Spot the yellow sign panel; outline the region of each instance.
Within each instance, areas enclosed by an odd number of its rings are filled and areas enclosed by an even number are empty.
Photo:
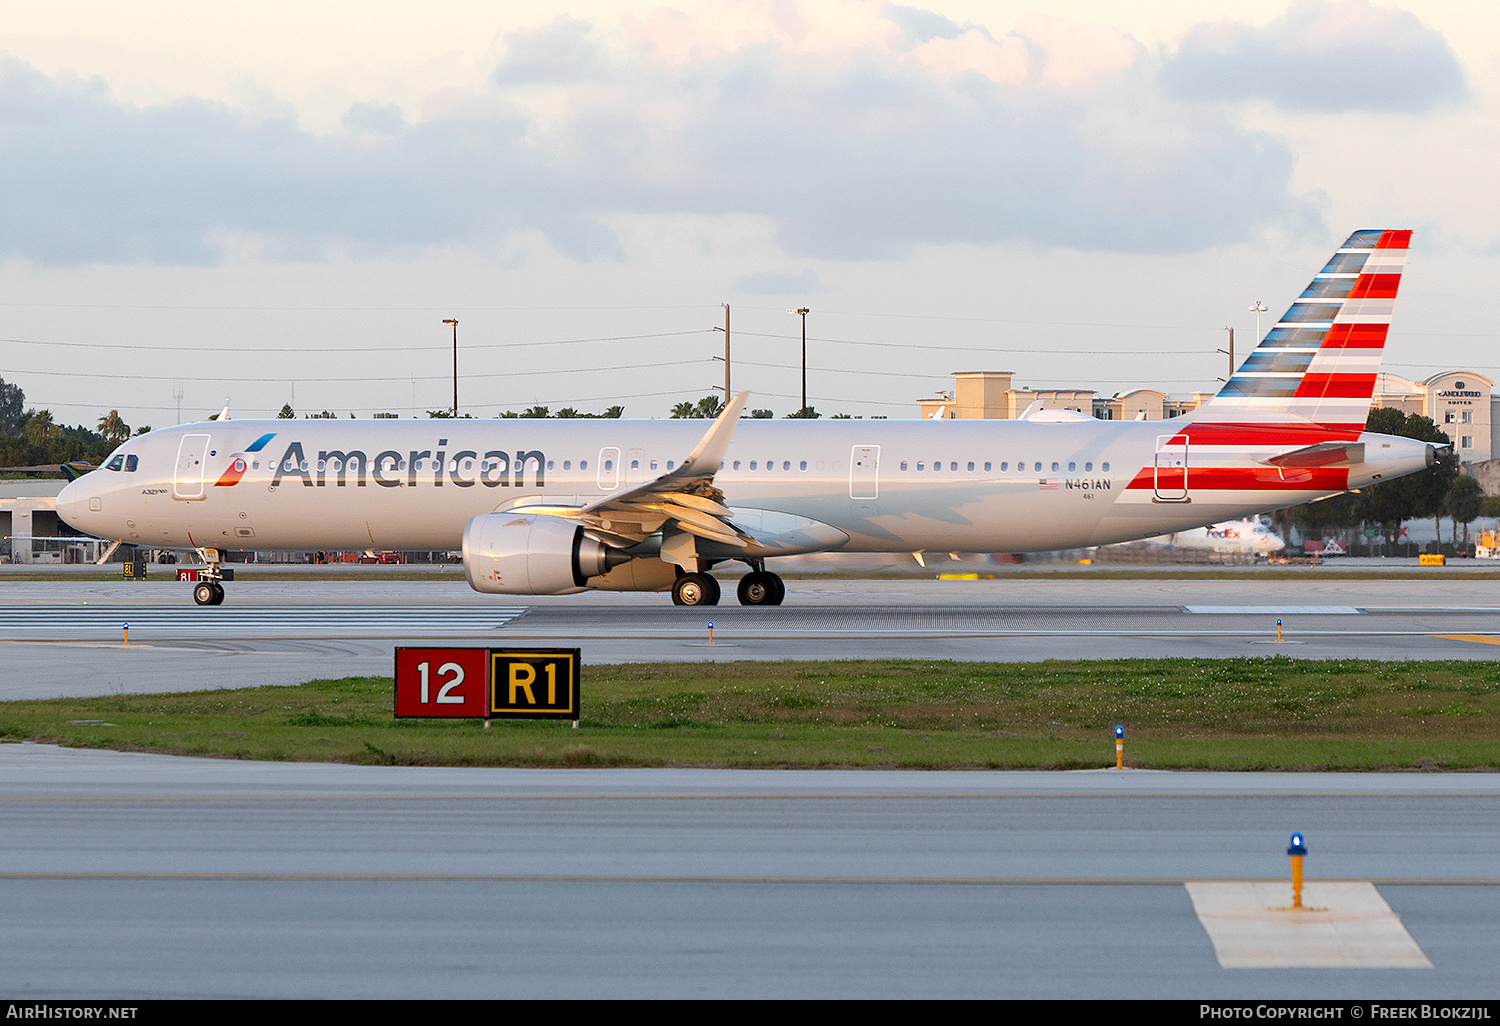
[[[580,703],[579,669],[581,662],[580,649],[491,650],[490,654],[490,677],[489,716],[499,717],[578,719]]]
[[[1419,565],[1424,566],[1445,566],[1445,557],[1440,554],[1419,554]]]

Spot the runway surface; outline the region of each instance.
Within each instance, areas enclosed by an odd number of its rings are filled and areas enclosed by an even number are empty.
[[[791,581],[783,607],[673,607],[665,594],[595,594],[555,597],[500,598],[476,594],[460,582],[234,582],[221,607],[194,607],[187,584],[54,582],[0,584],[0,649],[12,671],[0,677],[0,699],[299,683],[317,677],[389,673],[396,644],[546,644],[582,648],[585,663],[878,658],[1032,661],[1054,658],[1299,656],[1311,658],[1500,659],[1500,582],[1448,578],[1353,581],[1261,579],[1247,573],[1243,580],[1159,579]],[[714,645],[708,645],[708,622],[714,623]]]
[[[569,996],[1399,998],[1490,998],[1500,977],[1500,774],[845,773],[728,771],[454,770],[248,763],[0,744],[0,985],[11,998]],[[892,656],[1006,660],[1143,655],[1270,655],[1493,659],[1500,653],[1500,584],[1449,579],[1350,582],[1237,580],[790,582],[784,607],[677,609],[662,595],[595,595],[498,601],[446,582],[236,582],[224,607],[199,609],[176,583],[0,583],[0,699],[279,684],[359,673],[389,674],[397,643],[580,645],[587,662]],[[1284,879],[1290,830],[1309,836],[1309,879],[1364,885],[1432,968],[1226,969],[1187,884]]]
[[[11,998],[563,996],[1012,996],[1016,998],[1486,998],[1500,982],[1500,775],[636,771],[378,768],[190,759],[0,743],[0,983]],[[389,671],[397,643],[580,645],[586,662],[803,658],[916,657],[999,660],[1136,655],[1305,655],[1309,657],[1496,658],[1500,650],[1500,583],[1459,580],[1079,580],[792,580],[783,607],[684,609],[653,593],[497,600],[452,582],[234,582],[223,607],[196,607],[178,583],[7,582],[0,586],[0,699],[272,684]],[[1279,880],[1292,828],[1311,838],[1310,878],[1370,885],[1431,969],[1225,969],[1187,886],[1218,880]]]
[[[1500,985],[1500,775],[1419,775],[1180,774],[1106,771],[1025,774],[415,769],[244,763],[0,744],[0,987],[9,997],[617,997],[624,996],[899,997],[1486,998]],[[1286,879],[1285,839],[1292,828],[1307,832],[1309,880],[1370,881],[1432,969],[1225,969],[1184,885],[1193,881]]]

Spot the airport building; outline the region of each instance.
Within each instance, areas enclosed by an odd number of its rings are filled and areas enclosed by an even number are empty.
[[[1176,398],[1155,389],[1144,388],[1107,397],[1082,389],[1020,389],[1013,387],[1014,372],[994,371],[955,372],[954,390],[919,400],[920,416],[932,419],[1016,419],[1036,402],[1040,409],[1065,409],[1089,413],[1103,420],[1162,420],[1188,413],[1216,393],[1207,390]],[[1448,435],[1462,463],[1473,466],[1487,494],[1500,494],[1500,465],[1482,468],[1500,454],[1500,397],[1493,394],[1494,382],[1478,372],[1453,370],[1416,381],[1385,372],[1377,377],[1373,405],[1428,417]]]
[[[1085,413],[1106,420],[1160,420],[1184,414],[1212,396],[1213,392],[1196,392],[1187,397],[1174,398],[1163,392],[1147,388],[1106,397],[1086,389],[1027,389],[1013,387],[1014,372],[999,371],[954,372],[954,389],[918,401],[920,414],[925,419],[1017,419],[1035,403],[1038,409],[1057,409]]]
[[[56,512],[56,496],[67,482],[57,479],[31,479],[0,481],[0,559],[20,564],[77,563],[93,562],[102,550],[100,540],[80,536],[61,523]]]
[[[1382,373],[1377,377],[1374,404],[1379,407],[1400,409],[1403,413],[1425,415],[1451,439],[1462,464],[1478,464],[1491,460],[1500,449],[1500,441],[1492,433],[1500,421],[1495,415],[1500,398],[1493,394],[1494,381],[1473,371],[1447,371],[1417,382],[1392,374]]]
[[[923,419],[1018,419],[1032,404],[1041,403],[1040,409],[1061,409],[1093,414],[1096,394],[1093,390],[1067,389],[1039,390],[1013,388],[1013,372],[995,371],[954,372],[955,386],[952,393],[944,392],[933,398],[918,400]]]

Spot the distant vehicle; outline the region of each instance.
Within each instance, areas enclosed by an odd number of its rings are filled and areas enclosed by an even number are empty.
[[[1309,553],[1316,553],[1323,556],[1344,556],[1348,554],[1343,544],[1336,537],[1320,541],[1311,541],[1304,544],[1304,549]]]
[[[1417,472],[1437,463],[1437,448],[1428,442],[1367,432],[1365,425],[1411,237],[1409,230],[1361,230],[1341,244],[1217,395],[1184,416],[1157,422],[1099,420],[1077,411],[1033,409],[1015,420],[741,420],[750,394],[737,393],[708,428],[688,420],[225,420],[166,428],[128,440],[98,469],[67,485],[57,497],[57,513],[67,524],[98,537],[197,550],[206,565],[193,600],[209,606],[223,602],[220,568],[223,549],[357,550],[381,544],[431,552],[462,548],[466,578],[475,591],[506,595],[555,595],[589,590],[670,591],[676,605],[717,605],[721,588],[711,570],[744,564],[736,595],[743,605],[780,605],[786,589],[766,561],[813,552],[1031,552],[1086,548],[1175,533],[1299,504]]]
[[[1271,526],[1258,517],[1242,520],[1228,521],[1208,526],[1147,539],[1148,543],[1160,544],[1187,551],[1205,551],[1225,555],[1244,555],[1267,557],[1283,551],[1287,545]]]
[[[401,560],[398,552],[385,551],[378,554],[368,552],[361,555],[357,561],[362,564],[399,564]]]

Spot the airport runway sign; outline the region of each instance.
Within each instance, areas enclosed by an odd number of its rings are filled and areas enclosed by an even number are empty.
[[[550,648],[502,649],[455,647],[434,648],[396,647],[395,652],[395,717],[446,717],[556,719],[578,720],[581,701],[581,650]]]
[[[487,705],[489,650],[480,648],[424,648],[396,647],[395,652],[395,717],[485,717]]]
[[[578,719],[581,696],[580,679],[581,649],[535,649],[527,651],[490,649],[490,699],[488,715],[492,717]]]

